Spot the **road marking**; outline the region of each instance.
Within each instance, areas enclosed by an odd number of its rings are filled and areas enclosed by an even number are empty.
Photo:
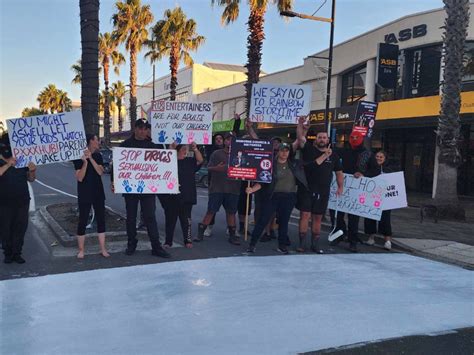
[[[30,197],[29,212],[34,212],[36,208],[35,205],[35,199],[34,192],[32,186],[30,182],[27,182]]]
[[[67,196],[72,197],[77,199],[77,196],[73,195],[63,191],[50,186],[44,183],[37,179],[35,181],[41,185],[50,189],[54,191],[58,192]]]

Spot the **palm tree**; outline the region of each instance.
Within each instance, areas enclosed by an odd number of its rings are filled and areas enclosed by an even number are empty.
[[[125,58],[117,49],[118,44],[117,40],[112,37],[110,33],[106,33],[102,34],[99,34],[99,61],[103,69],[105,90],[104,117],[104,136],[106,144],[110,144],[110,118],[109,95],[109,69],[111,63],[114,67],[114,72],[119,76],[119,66],[125,62]]]
[[[150,49],[145,56],[149,58],[152,63],[161,59],[165,56],[169,56],[169,65],[171,74],[170,87],[170,99],[174,101],[176,96],[177,78],[177,74],[180,62],[182,61],[189,66],[193,64],[193,60],[188,51],[195,51],[205,42],[205,37],[196,34],[196,22],[192,19],[188,19],[180,7],[176,7],[173,11],[169,9],[165,11],[163,20],[158,21],[152,29],[153,34],[152,40],[145,42]]]
[[[48,84],[39,94],[37,98],[39,105],[40,109],[46,112],[50,112],[51,114],[61,112],[70,111],[72,107],[72,102],[67,95],[67,92],[57,89],[54,84]]]
[[[99,24],[99,0],[79,0],[80,12],[81,40],[82,51],[81,60],[82,65],[81,78],[81,106],[85,129],[86,132],[97,135],[99,134],[98,113],[99,78],[98,67],[98,46]]]
[[[121,132],[123,128],[122,111],[122,106],[123,102],[122,101],[124,97],[125,93],[125,85],[120,81],[116,81],[118,82],[112,84],[112,94],[114,98],[118,108],[118,121],[119,131]]]
[[[120,43],[125,43],[126,50],[130,53],[130,110],[131,128],[135,122],[136,121],[137,113],[136,85],[137,77],[137,55],[148,36],[147,26],[153,21],[153,16],[149,5],[141,5],[141,0],[124,0],[115,2],[117,13],[112,16],[113,25],[114,25],[113,37]]]
[[[41,109],[34,107],[27,108],[29,107],[22,109],[21,117],[25,117],[42,115],[47,114],[47,112]]]
[[[72,107],[72,102],[70,98],[68,97],[67,92],[60,90],[58,90],[56,100],[56,112],[67,112],[71,111]]]
[[[81,84],[81,80],[82,74],[81,76],[82,70],[82,66],[81,61],[80,59],[75,62],[70,68],[73,71],[74,75],[73,80],[70,82],[73,84]]]
[[[437,139],[438,155],[438,170],[436,186],[434,193],[435,204],[449,206],[444,210],[455,213],[456,217],[464,218],[464,212],[460,206],[457,193],[457,169],[462,160],[459,148],[460,138],[460,112],[461,100],[460,96],[462,84],[464,50],[469,22],[469,0],[443,0],[447,16],[445,20],[443,37],[444,53],[443,61],[444,79],[442,84],[441,107],[440,115],[438,119]]]
[[[251,90],[253,83],[258,83],[260,74],[263,40],[265,39],[264,26],[265,14],[269,3],[276,4],[280,12],[290,10],[292,6],[293,0],[247,0],[250,8],[250,12],[247,24],[249,34],[247,38],[247,81],[245,85],[246,91],[246,104],[247,116],[250,108]],[[216,4],[225,7],[221,17],[221,23],[226,25],[237,20],[239,13],[240,0],[211,0],[213,5]]]

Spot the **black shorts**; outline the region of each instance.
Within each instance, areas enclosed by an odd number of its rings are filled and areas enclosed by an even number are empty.
[[[329,198],[329,194],[320,194],[311,192],[303,188],[298,188],[296,208],[302,212],[311,212],[311,214],[320,215],[324,215],[327,209]]]

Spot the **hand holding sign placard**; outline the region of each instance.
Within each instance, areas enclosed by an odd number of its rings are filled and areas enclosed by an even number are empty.
[[[251,122],[263,122],[276,123],[297,124],[299,117],[308,115],[310,110],[311,98],[312,89],[310,85],[284,85],[264,84],[261,83],[257,84],[252,84],[252,92],[249,117]]]
[[[87,146],[83,125],[82,114],[78,111],[47,115],[33,116],[7,120],[10,143],[13,155],[17,161],[16,167],[25,167],[31,162],[37,165],[47,164],[80,159]]]

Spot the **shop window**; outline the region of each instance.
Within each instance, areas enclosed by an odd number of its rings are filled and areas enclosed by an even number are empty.
[[[365,65],[343,75],[342,80],[342,91],[341,106],[351,105],[357,102],[362,99],[365,95],[366,69]]]
[[[463,66],[464,66],[463,75],[462,82],[463,80],[462,87],[462,91],[474,91],[474,42],[466,42],[465,52]]]

